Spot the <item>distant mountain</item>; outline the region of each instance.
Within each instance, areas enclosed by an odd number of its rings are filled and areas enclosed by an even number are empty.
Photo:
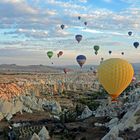
[[[81,68],[77,65],[61,66],[60,67],[56,66],[52,66],[38,65],[34,65],[22,66],[14,64],[1,64],[0,67],[0,71],[1,73],[8,72],[20,72],[18,73],[23,72],[23,73],[26,72],[24,73],[29,72],[43,72],[47,73],[45,72],[50,73],[62,73],[63,69],[66,68],[67,68],[74,71],[81,71]],[[136,74],[140,74],[140,63],[136,63],[132,64],[134,68]],[[82,69],[82,71],[89,71],[91,67],[97,68],[97,65],[84,65]]]
[[[140,74],[140,63],[135,63],[133,64],[132,64],[136,74]]]
[[[0,72],[46,72],[51,73],[55,72],[53,73],[57,72],[61,72],[61,69],[55,68],[57,67],[53,67],[42,65],[35,65],[21,66],[14,64],[3,64],[1,65],[0,66]]]
[[[81,70],[80,66],[78,65],[70,65],[66,66],[57,67],[55,68],[61,69],[65,68],[72,69],[77,71]],[[83,71],[87,71],[90,70],[91,66],[92,67],[96,68],[98,66],[96,65],[84,65],[82,69]]]

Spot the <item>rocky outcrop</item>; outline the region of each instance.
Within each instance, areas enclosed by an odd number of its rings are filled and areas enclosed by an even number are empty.
[[[59,115],[62,111],[60,104],[56,101],[48,101],[50,102],[46,102],[43,104],[43,108],[46,110],[49,110],[52,114],[57,115]]]
[[[37,134],[35,133],[34,133],[31,139],[32,140],[41,140]]]
[[[38,134],[38,135],[40,139],[41,140],[49,140],[50,138],[48,130],[47,131],[46,127],[43,126],[43,127],[39,133]]]
[[[43,127],[38,134],[38,136],[35,132],[33,135],[31,139],[32,140],[49,140],[50,138],[49,132],[48,131],[44,125]]]
[[[108,132],[110,133],[106,133],[108,134],[104,136],[101,140],[124,140],[122,138],[118,137],[119,131],[117,127],[115,126]]]
[[[87,107],[89,106],[85,106],[85,107],[82,113],[78,118],[81,119],[85,119],[91,116],[92,116],[93,112]]]
[[[132,131],[135,131],[140,128],[140,101],[137,99],[140,99],[140,98],[139,94],[136,94],[132,93],[134,94],[130,95],[126,103],[121,107],[119,108],[121,108],[120,113],[122,109],[122,111],[126,112],[119,120],[119,116],[114,118],[108,123],[107,122],[106,127],[109,127],[110,129],[109,133],[105,136],[104,137],[102,140],[108,140],[112,139],[119,140],[123,139],[119,137],[119,132],[124,132],[126,130],[132,129]]]

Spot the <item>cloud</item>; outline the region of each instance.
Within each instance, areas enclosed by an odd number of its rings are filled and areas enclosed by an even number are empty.
[[[69,53],[75,52],[74,55],[84,52],[88,55],[88,52],[91,60],[92,56],[93,48],[91,48],[94,44],[98,44],[107,52],[110,48],[118,53],[120,49],[124,50],[124,46],[131,51],[131,45],[134,39],[139,40],[140,24],[140,8],[137,6],[135,6],[138,1],[128,0],[129,1],[121,0],[129,5],[128,7],[119,11],[114,11],[110,9],[101,8],[97,8],[96,3],[93,5],[86,0],[79,0],[74,2],[70,0],[66,2],[59,0],[21,0],[0,0],[0,16],[1,20],[0,29],[1,38],[0,43],[0,48],[5,48],[5,52],[9,50],[4,47],[16,47],[26,49],[27,54],[33,51],[36,55],[40,57],[42,53],[48,49],[53,50],[57,50],[61,49],[65,50],[70,57],[74,57]],[[83,34],[83,40],[78,44],[75,39],[75,34]],[[133,38],[128,38],[127,34],[129,30],[133,30]],[[112,0],[101,0],[111,4],[115,1]],[[65,29],[63,31],[60,27],[61,23],[65,25]],[[16,55],[14,57],[12,53],[8,55],[15,58],[13,58],[15,61]],[[20,54],[21,50],[15,50],[15,52]],[[81,20],[78,20],[77,16],[81,16]],[[85,28],[84,22],[87,21],[87,25]],[[118,49],[114,48],[112,47],[117,45]],[[40,62],[46,62],[41,60],[44,57],[41,57]],[[33,59],[31,54],[30,60],[34,60]],[[14,49],[10,50],[14,53]],[[38,52],[34,52],[35,49]]]
[[[29,16],[33,15],[38,14],[38,10],[33,8],[26,3],[25,1],[21,0],[22,1],[16,0],[3,0],[1,1],[0,2],[0,17],[10,17],[8,18],[12,17],[10,18],[15,17],[25,16]]]

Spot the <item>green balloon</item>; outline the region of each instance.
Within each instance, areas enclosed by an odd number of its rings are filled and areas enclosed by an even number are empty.
[[[100,47],[97,45],[95,45],[94,48],[95,51],[98,51]]]
[[[48,51],[47,54],[47,56],[51,59],[53,55],[53,52],[52,51]]]

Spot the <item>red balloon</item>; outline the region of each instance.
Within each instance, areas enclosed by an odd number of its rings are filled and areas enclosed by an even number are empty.
[[[133,75],[132,82],[135,82],[136,81],[136,77],[134,76]]]
[[[61,50],[59,53],[60,56],[64,54],[63,53]]]
[[[66,68],[63,69],[63,70],[66,75],[69,70]]]

